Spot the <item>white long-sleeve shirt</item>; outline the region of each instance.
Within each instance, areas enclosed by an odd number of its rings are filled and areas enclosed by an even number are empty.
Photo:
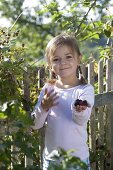
[[[43,87],[43,88],[41,92],[37,103],[33,112],[32,111],[32,115],[35,115],[34,125],[33,128],[36,129],[42,128],[46,120],[48,122],[47,123],[45,135],[45,144],[44,155],[46,159],[51,159],[51,155],[52,156],[57,152],[59,148],[64,148],[62,149],[66,150],[74,149],[73,155],[80,158],[82,160],[86,159],[89,155],[89,151],[87,143],[87,123],[90,117],[92,108],[94,104],[94,89],[92,85],[88,84],[84,85],[80,85],[70,88],[66,89],[62,89],[48,83]],[[41,106],[41,102],[44,95],[45,89],[46,88],[47,88],[49,92],[50,90],[54,89],[54,91],[58,93],[59,97],[58,100],[59,104],[49,109],[49,111],[45,112]],[[86,110],[85,110],[81,112],[77,112],[74,107],[74,102],[76,99],[87,100],[88,102],[91,106],[89,109],[87,106]]]

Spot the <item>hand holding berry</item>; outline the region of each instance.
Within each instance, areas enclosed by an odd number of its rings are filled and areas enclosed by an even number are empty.
[[[84,110],[88,107],[91,107],[89,103],[85,100],[81,100],[77,99],[74,104],[76,111],[80,112]]]

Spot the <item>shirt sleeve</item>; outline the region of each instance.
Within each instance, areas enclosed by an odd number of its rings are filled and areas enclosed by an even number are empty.
[[[42,90],[39,96],[38,101],[32,113],[31,112],[31,116],[34,120],[34,125],[30,127],[33,128],[34,130],[39,129],[42,127],[43,127],[44,124],[49,113],[49,109],[47,112],[42,108],[41,103],[43,97],[45,92],[46,84],[42,89]]]
[[[71,107],[72,111],[72,117],[76,124],[77,122],[77,124],[82,126],[86,125],[90,117],[93,105],[94,105],[94,89],[92,85],[87,85],[82,89],[80,89],[80,92],[78,96],[78,99],[83,100],[87,100],[87,101],[90,105],[92,107],[87,107],[86,110],[85,110],[81,112],[76,111],[75,109],[74,102],[76,101],[73,102]]]

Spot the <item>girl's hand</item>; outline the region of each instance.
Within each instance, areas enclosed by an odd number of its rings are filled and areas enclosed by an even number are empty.
[[[85,110],[86,110],[87,106],[76,105],[78,106],[75,107],[76,111],[81,112]]]
[[[80,112],[85,110],[87,107],[91,107],[89,103],[85,100],[81,100],[77,99],[74,104],[76,111]]]
[[[45,93],[41,103],[42,108],[46,111],[50,110],[48,109],[50,108],[57,105],[59,103],[57,102],[58,96],[56,92],[53,91],[55,90],[51,90],[49,93],[46,87],[45,92]]]

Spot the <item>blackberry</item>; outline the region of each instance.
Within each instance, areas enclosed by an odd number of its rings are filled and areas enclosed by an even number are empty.
[[[89,103],[85,100],[83,100],[77,99],[74,104],[75,106],[79,105],[80,106],[85,106],[90,107]]]
[[[82,100],[77,99],[74,104],[75,106],[80,105],[82,104]]]

